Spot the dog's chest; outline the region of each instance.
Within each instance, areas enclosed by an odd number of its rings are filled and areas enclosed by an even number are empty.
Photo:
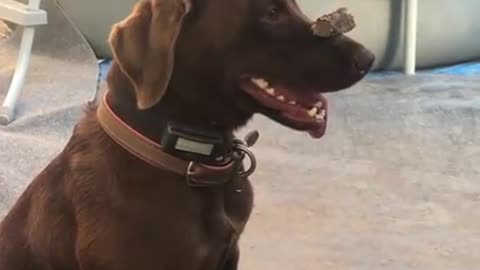
[[[225,261],[229,254],[236,246],[238,238],[243,231],[252,210],[253,192],[250,183],[246,180],[236,180],[222,187],[202,188],[191,188],[179,179],[165,179],[154,181],[137,178],[133,185],[121,185],[122,199],[114,204],[107,204],[93,208],[86,208],[88,218],[79,221],[79,238],[78,249],[85,252],[86,257],[79,259],[87,265],[95,264],[97,260],[116,262],[123,267],[117,269],[166,269],[189,270],[217,270]]]
[[[202,216],[203,223],[207,232],[212,232],[215,234],[228,236],[240,234],[244,227],[249,217],[252,205],[252,199],[251,190],[243,188],[227,187],[223,192],[213,193],[205,196],[205,203]]]
[[[145,215],[137,218],[143,221],[143,226],[136,225],[134,241],[138,244],[132,245],[132,241],[122,241],[121,245],[129,247],[130,258],[138,256],[138,261],[147,262],[149,257],[158,259],[157,263],[168,268],[191,270],[206,270],[217,269],[225,260],[227,255],[234,249],[251,213],[253,201],[253,192],[249,182],[244,180],[230,183],[223,187],[191,189],[183,189],[175,194],[175,202],[173,197],[160,201],[162,206],[156,209],[155,217],[143,219]],[[132,246],[142,247],[134,252],[131,248]],[[141,227],[149,229],[142,232]],[[132,227],[128,227],[130,235]]]
[[[251,212],[253,200],[252,191],[248,182],[241,185],[234,184],[227,186],[222,192],[212,192],[209,194],[204,194],[205,198],[205,207],[202,211],[201,218],[196,222],[199,229],[198,234],[199,245],[196,249],[192,251],[207,269],[214,269],[224,258],[225,254],[230,252],[235,246],[239,238],[245,227]]]
[[[206,195],[206,200],[204,213],[205,220],[212,228],[216,228],[216,232],[223,231],[226,235],[231,234],[240,234],[245,226],[251,212],[253,201],[253,193],[249,182],[235,182],[230,185],[226,186],[222,191]]]

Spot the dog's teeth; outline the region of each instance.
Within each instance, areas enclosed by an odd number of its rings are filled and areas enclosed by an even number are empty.
[[[288,104],[292,105],[296,105],[296,102],[294,101],[289,101]]]
[[[321,110],[320,114],[323,120],[325,118],[326,114],[326,110]]]
[[[276,96],[277,100],[281,101],[285,101],[285,97],[283,96],[277,96],[277,98]]]
[[[323,120],[324,120],[326,116],[326,112],[325,110],[321,110],[318,114],[315,115],[315,119],[318,120],[322,119]]]
[[[312,108],[312,109],[308,111],[308,115],[312,117],[315,117],[316,113],[317,115],[318,109],[315,107]]]
[[[265,89],[269,86],[269,84],[265,79],[259,78],[253,78],[251,79],[252,83],[253,83],[260,88]]]
[[[269,95],[274,96],[275,94],[275,89],[271,88],[268,88],[265,90]]]

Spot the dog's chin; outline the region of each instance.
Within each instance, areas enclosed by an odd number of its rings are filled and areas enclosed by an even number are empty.
[[[316,93],[312,91],[298,91],[269,81],[265,79],[247,76],[242,78],[240,87],[259,107],[258,111],[275,121],[295,130],[308,132],[314,138],[322,138],[326,132],[328,116],[328,104],[326,99],[320,92]]]

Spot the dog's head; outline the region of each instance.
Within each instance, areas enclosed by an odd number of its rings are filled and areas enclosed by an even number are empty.
[[[375,57],[360,44],[343,35],[337,35],[322,38],[313,34],[311,21],[303,15],[294,0],[152,0],[139,2],[130,16],[115,26],[109,38],[115,61],[135,89],[135,101],[139,110],[153,110],[165,102],[176,102],[184,114],[234,127],[242,126],[254,113],[261,113],[282,124],[297,130],[307,131],[314,137],[322,137],[325,132],[327,117],[327,102],[321,93],[337,91],[351,86],[363,78],[371,68]]]

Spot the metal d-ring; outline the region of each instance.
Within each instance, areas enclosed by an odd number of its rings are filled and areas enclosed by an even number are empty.
[[[245,178],[251,176],[256,169],[257,165],[256,157],[250,149],[249,150],[249,145],[245,142],[236,138],[233,143],[233,151],[240,155],[236,161],[242,163],[246,155],[250,161],[250,166],[248,170],[240,169],[236,172],[237,176],[243,177]],[[203,186],[206,184],[212,184],[210,183],[196,183],[192,178],[194,171],[195,162],[189,162],[185,177],[186,177],[187,183],[191,186]]]
[[[194,184],[191,177],[193,174],[193,170],[194,162],[192,161],[190,162],[189,162],[186,174],[185,176],[188,184],[190,185],[194,185]]]
[[[257,164],[256,158],[255,157],[253,153],[246,145],[242,143],[243,144],[237,144],[234,146],[234,150],[241,152],[242,156],[243,156],[247,155],[250,160],[250,167],[246,170],[239,170],[237,173],[238,176],[245,177],[252,175],[256,168]]]

